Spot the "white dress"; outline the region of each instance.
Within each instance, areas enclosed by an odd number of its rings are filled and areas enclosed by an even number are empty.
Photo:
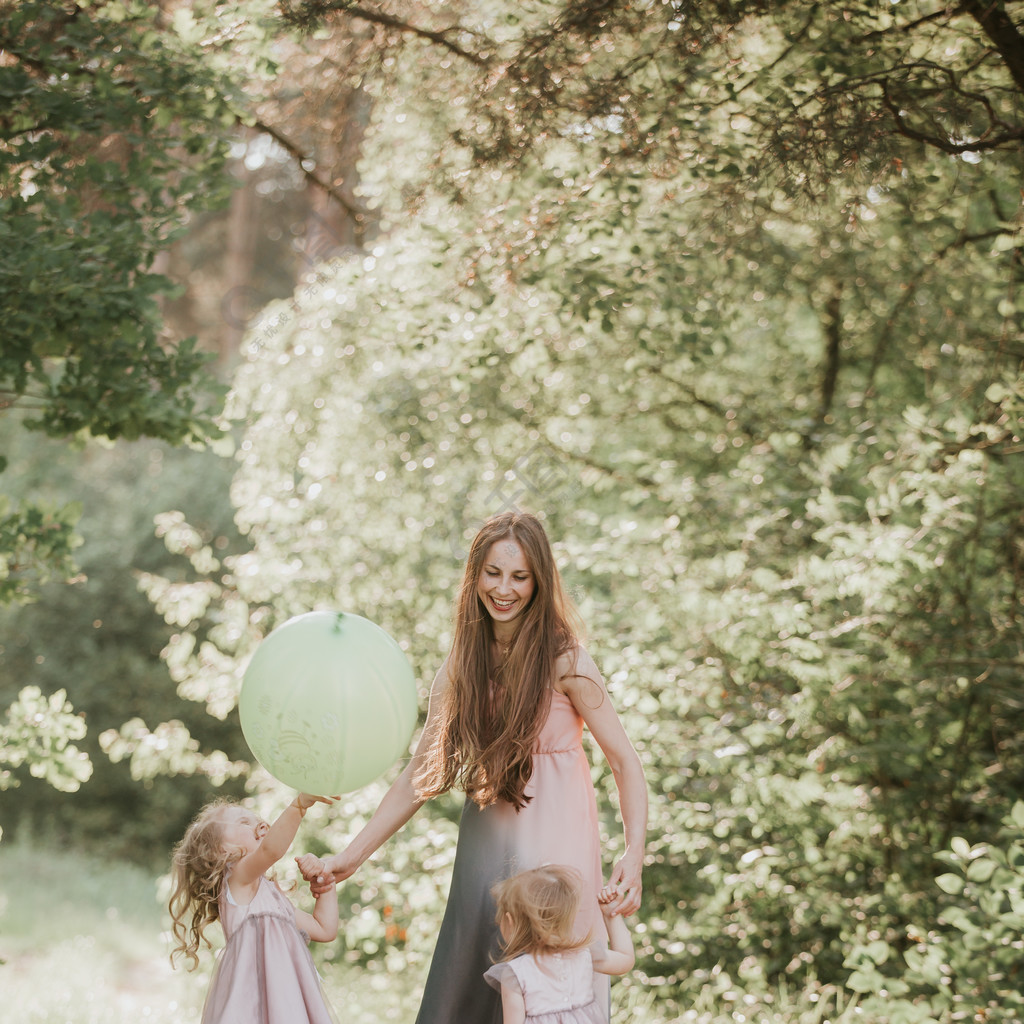
[[[588,947],[568,953],[539,955],[523,954],[509,961],[495,964],[483,976],[494,988],[511,987],[521,993],[525,1004],[526,1020],[538,1024],[607,1024],[607,1014],[600,1004],[595,992],[592,956]]]

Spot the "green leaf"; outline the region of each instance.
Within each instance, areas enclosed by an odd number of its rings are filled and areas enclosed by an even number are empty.
[[[986,858],[982,858],[973,861],[968,867],[966,873],[967,879],[973,882],[986,882],[991,879],[997,868],[997,864],[993,860]]]
[[[940,889],[950,895],[958,896],[963,893],[965,886],[965,881],[962,876],[950,873],[945,873],[936,877],[935,881]]]
[[[1024,830],[1024,800],[1016,800],[1013,805],[1010,814],[1010,822],[1019,829]]]
[[[968,860],[971,856],[971,846],[964,838],[957,836],[950,841],[950,847],[954,853],[962,860]]]

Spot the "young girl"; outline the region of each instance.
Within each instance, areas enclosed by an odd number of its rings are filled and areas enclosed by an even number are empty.
[[[298,910],[266,872],[286,854],[307,809],[315,802],[332,803],[333,799],[300,793],[271,826],[241,805],[219,799],[203,808],[174,850],[172,872],[173,891],[169,902],[175,946],[170,960],[184,953],[190,971],[198,965],[200,944],[211,945],[203,932],[213,922],[219,920],[227,941],[213,975],[202,1018],[202,1024],[332,1024],[336,1019],[324,999],[318,975],[306,944],[311,940],[330,942],[338,931],[338,906],[334,891],[317,897],[313,914]]]
[[[496,918],[503,941],[505,960],[489,968],[484,979],[501,992],[503,1024],[522,1024],[527,1021],[543,1024],[601,1024],[609,1018],[594,990],[593,972],[608,975],[623,975],[632,968],[635,960],[631,937],[621,913],[621,894],[613,886],[607,886],[598,894],[610,948],[591,942],[592,936],[579,936],[574,930],[582,892],[582,875],[570,867],[550,865],[518,873],[491,889],[497,906]]]

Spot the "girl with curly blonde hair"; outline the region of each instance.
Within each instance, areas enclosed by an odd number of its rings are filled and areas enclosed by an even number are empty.
[[[227,944],[218,960],[203,1011],[202,1024],[234,1024],[254,1022],[265,1024],[334,1024],[336,1019],[327,1004],[307,944],[310,940],[330,942],[338,931],[338,908],[335,893],[319,895],[312,914],[296,908],[266,872],[286,854],[305,812],[315,802],[333,803],[333,799],[300,793],[272,825],[238,803],[218,800],[204,806],[174,849],[172,864],[172,891],[169,902],[174,943],[171,960],[183,955],[190,971],[198,965],[201,946],[212,946],[205,932],[215,922],[220,922]],[[296,858],[301,869],[306,858]]]

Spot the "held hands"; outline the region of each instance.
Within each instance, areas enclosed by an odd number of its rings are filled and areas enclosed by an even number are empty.
[[[318,896],[329,891],[338,883],[349,877],[358,868],[357,864],[350,865],[345,862],[343,853],[323,859],[308,854],[295,859],[305,880],[309,882],[312,894]]]
[[[325,862],[320,858],[312,854],[305,854],[294,858],[303,877],[308,881],[317,877],[325,872]]]
[[[621,908],[623,900],[622,895],[615,886],[607,885],[601,889],[598,898],[600,909],[607,922],[621,914]]]
[[[612,872],[609,884],[602,889],[599,895],[602,912],[607,916],[627,916],[636,912],[640,907],[642,891],[641,872],[641,859],[628,853],[616,865]]]
[[[606,885],[600,891],[598,895],[598,900],[602,914],[606,917],[610,917],[615,916],[615,911],[616,907],[620,902],[620,895],[618,891],[614,886]]]

